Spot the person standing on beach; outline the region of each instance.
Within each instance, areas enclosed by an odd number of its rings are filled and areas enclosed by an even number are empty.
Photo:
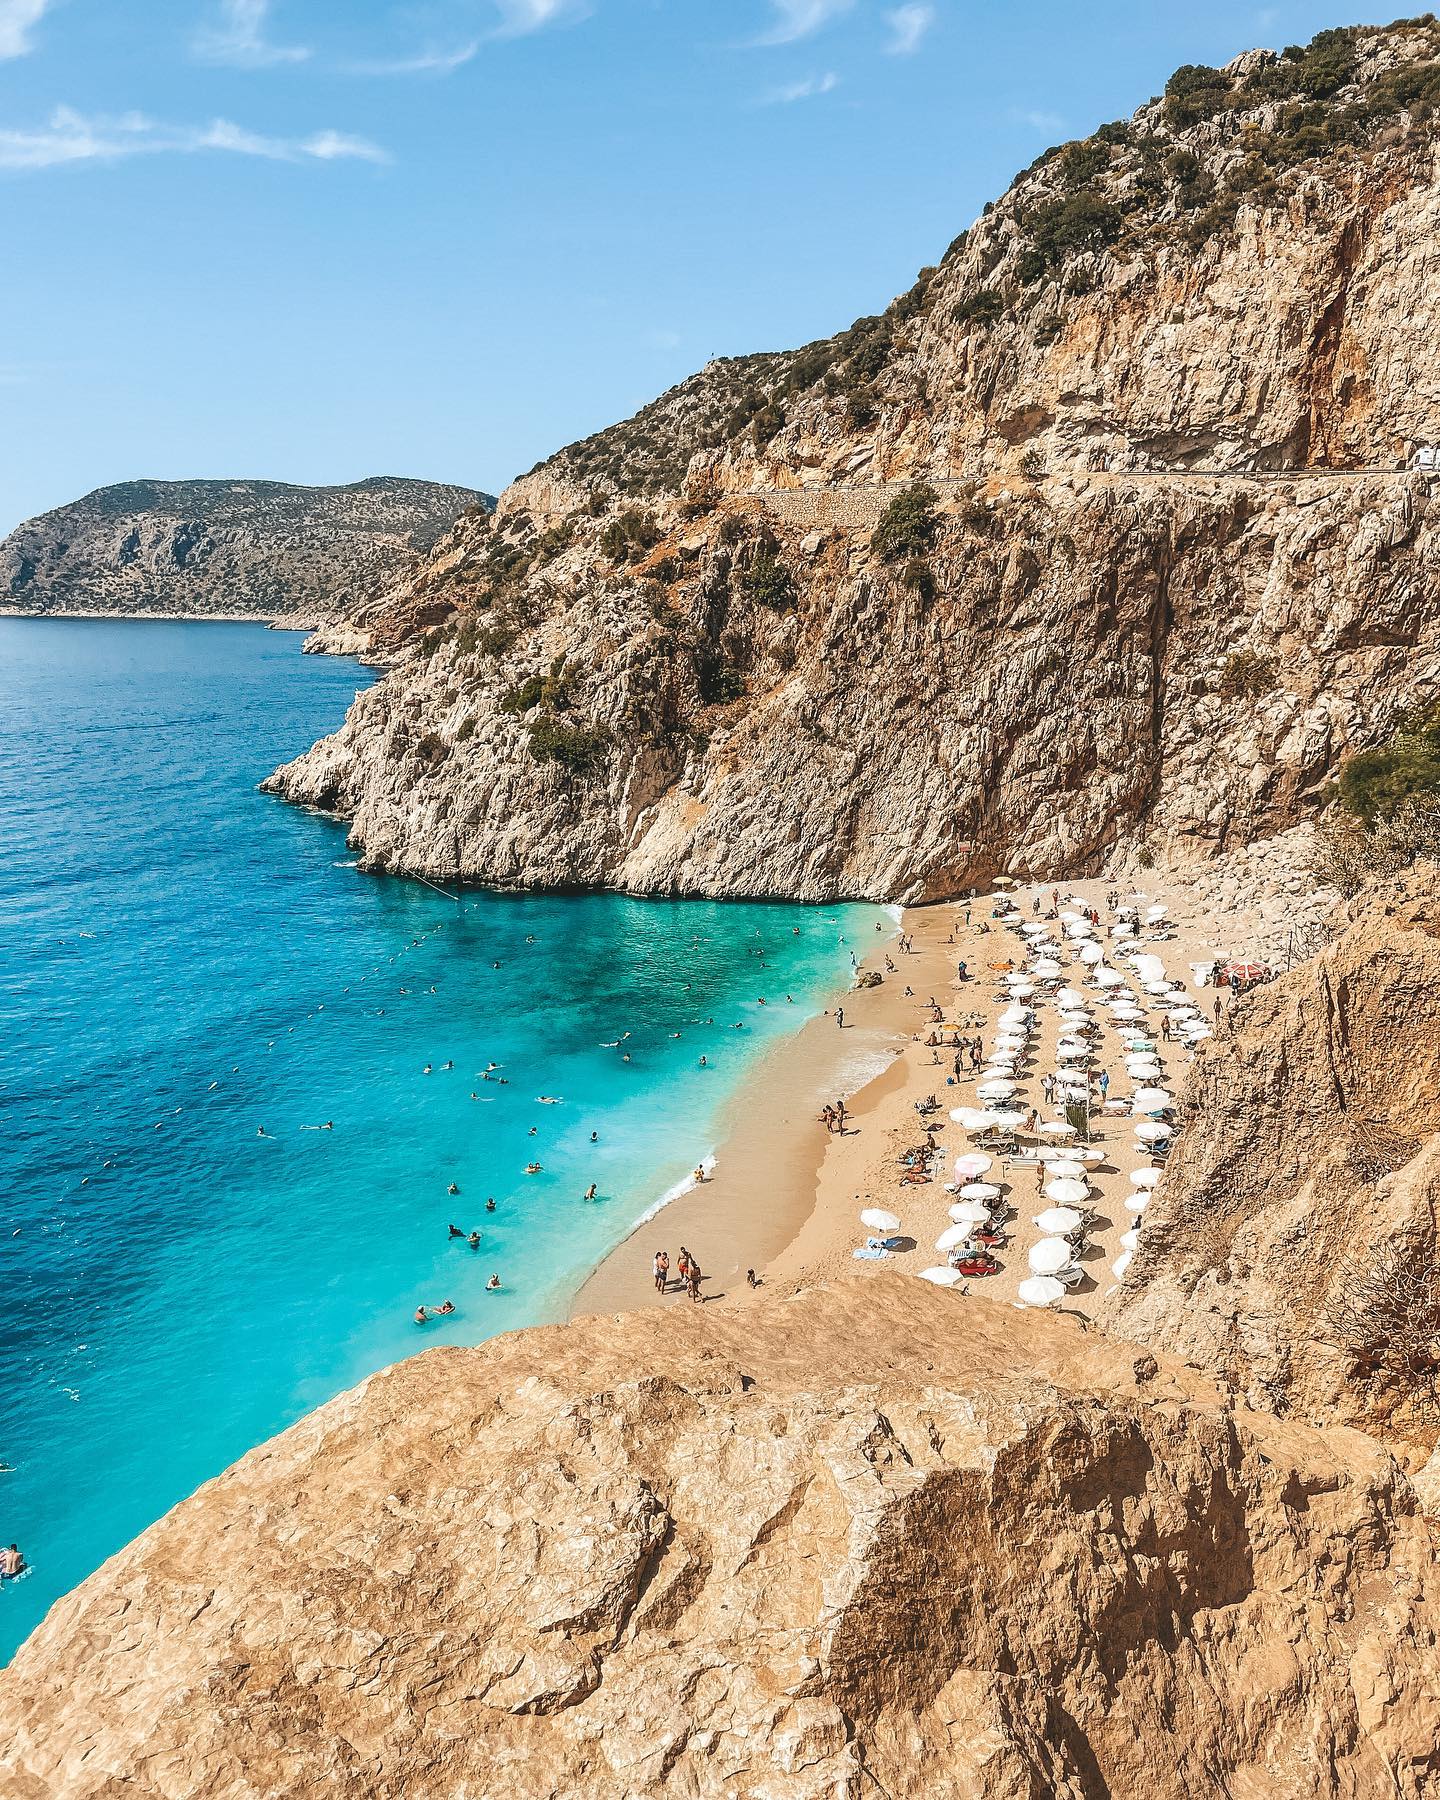
[[[843,1028],[844,1022],[844,1010],[842,1006],[837,1006],[835,1013],[837,1028]]]
[[[653,1270],[654,1282],[657,1293],[664,1293],[668,1284],[668,1273],[669,1263],[668,1254],[663,1248],[655,1253],[653,1260]]]

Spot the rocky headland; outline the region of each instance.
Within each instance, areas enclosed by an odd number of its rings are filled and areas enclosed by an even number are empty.
[[[305,487],[265,481],[135,481],[104,488],[17,527],[0,545],[0,610],[27,615],[96,615],[260,618],[309,629],[345,616],[412,575],[416,565],[467,510],[487,511],[490,497],[462,487],[396,478],[375,478],[343,487]]]
[[[426,1355],[371,1378],[209,1484],[54,1609],[7,1676],[0,1737],[13,1796],[367,1795],[738,1796],[815,1800],[872,1792],[934,1796],[1417,1795],[1434,1789],[1440,1598],[1428,1527],[1394,1461],[1360,1432],[1323,1432],[1237,1407],[1200,1374],[1057,1319],[978,1304],[886,1276],[702,1319],[692,1312],[604,1319]]]
[[[341,814],[368,866],[514,886],[599,885],[648,892],[924,900],[952,894],[1004,868],[1074,874],[1204,858],[1310,820],[1346,752],[1382,738],[1403,708],[1437,693],[1437,525],[1429,477],[1408,464],[1440,436],[1440,314],[1431,303],[1440,263],[1434,100],[1440,96],[1440,26],[1426,20],[1324,35],[1302,52],[1246,54],[1223,71],[1185,70],[1133,117],[1045,155],[883,313],[800,351],[715,362],[628,421],[562,452],[505,491],[495,516],[463,519],[371,629],[402,666],[358,699],[342,730],[272,778],[273,791]]]

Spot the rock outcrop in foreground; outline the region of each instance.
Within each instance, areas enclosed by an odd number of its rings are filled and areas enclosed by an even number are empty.
[[[1333,944],[1235,1006],[1224,1032],[1202,1047],[1183,1090],[1182,1128],[1164,1181],[1148,1211],[1132,1265],[1108,1320],[1110,1329],[1199,1363],[1234,1387],[1247,1403],[1320,1422],[1343,1421],[1380,1433],[1417,1466],[1440,1440],[1440,866],[1430,863],[1356,897]]]
[[[266,481],[136,481],[100,489],[68,505],[20,525],[0,545],[0,610],[22,613],[286,617],[309,623],[341,616],[413,573],[416,564],[468,509],[488,509],[489,497],[463,487],[397,478],[374,478],[345,487],[306,487]]]
[[[1385,737],[1402,707],[1440,695],[1440,529],[1431,476],[1406,470],[1440,441],[1440,182],[1437,178],[1440,25],[1430,18],[1322,34],[1306,51],[1248,53],[1222,70],[1181,69],[1158,101],[1040,159],[885,312],[797,351],[717,361],[625,422],[560,452],[502,495],[496,519],[462,521],[409,585],[388,629],[415,653],[357,701],[343,729],[273,777],[272,790],[342,815],[367,865],[514,886],[596,885],[648,892],[910,900],[945,898],[1011,865],[1049,877],[1206,856],[1311,819],[1344,754]]]
[[[340,1397],[202,1489],[59,1604],[17,1657],[0,1694],[0,1784],[13,1800],[126,1794],[142,1800],[306,1794],[614,1800],[617,1795],[813,1800],[869,1795],[1099,1800],[1099,1796],[1420,1796],[1440,1781],[1436,1723],[1440,1616],[1430,1536],[1405,1477],[1371,1439],[1232,1410],[1196,1373],[1084,1332],[1073,1319],[1028,1315],[884,1276],[741,1309],[599,1319],[413,1358]]]

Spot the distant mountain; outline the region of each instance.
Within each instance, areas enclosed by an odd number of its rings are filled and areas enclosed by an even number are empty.
[[[82,499],[24,523],[0,544],[0,609],[14,613],[283,617],[312,622],[344,616],[406,575],[464,513],[490,511],[492,497],[466,487],[378,476],[346,486],[310,487],[255,480],[133,481],[96,490]]]

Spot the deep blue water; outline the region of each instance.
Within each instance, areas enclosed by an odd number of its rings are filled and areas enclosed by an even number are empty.
[[[424,1344],[467,1342],[556,1313],[578,1276],[712,1146],[719,1111],[766,1042],[818,1010],[849,977],[849,942],[870,933],[874,910],[467,894],[463,910],[417,882],[368,877],[349,866],[342,828],[256,793],[256,781],[338,722],[366,671],[349,662],[301,656],[298,637],[244,625],[0,620],[0,1461],[0,1539],[19,1541],[35,1572],[0,1589],[0,1661],[65,1590],[198,1483],[341,1387]],[[412,1311],[448,1297],[456,1315],[419,1330]],[[483,1230],[478,1253],[447,1240],[450,1220]],[[477,1077],[493,1061],[507,1084]]]

